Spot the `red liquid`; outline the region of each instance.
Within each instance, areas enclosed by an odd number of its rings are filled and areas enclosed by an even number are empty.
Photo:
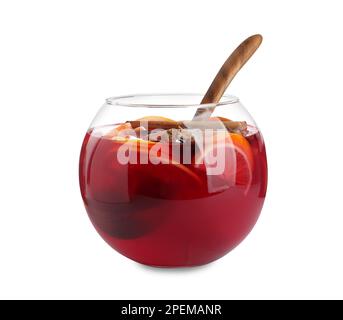
[[[91,131],[86,134],[81,151],[80,164],[80,183],[82,195],[88,214],[97,231],[109,245],[124,255],[143,264],[155,266],[192,266],[208,263],[221,257],[231,250],[243,240],[254,226],[259,215],[265,198],[267,183],[267,167],[264,143],[261,134],[256,131],[246,138],[250,147],[252,166],[249,176],[242,160],[237,156],[234,184],[228,186],[223,176],[208,176],[204,166],[198,167],[194,164],[184,165],[182,169],[172,164],[131,164],[123,165],[118,162],[116,152],[122,143],[103,137],[94,135]]]

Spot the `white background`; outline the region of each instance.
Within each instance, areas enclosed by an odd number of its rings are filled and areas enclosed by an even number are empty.
[[[107,299],[206,298],[238,299],[247,298],[343,298],[343,187],[342,119],[343,29],[341,1],[146,1],[69,1],[5,0],[0,2],[0,131],[1,135],[0,178],[0,298],[103,298]],[[222,63],[234,47],[246,37],[259,32],[264,36],[264,44],[233,82],[228,92],[239,96],[263,131],[268,149],[270,181],[266,203],[259,221],[247,239],[232,252],[220,260],[207,266],[188,270],[163,270],[144,267],[121,256],[104,243],[94,230],[86,215],[79,192],[78,179],[78,156],[83,136],[91,120],[106,97],[131,93],[162,92],[204,92]]]

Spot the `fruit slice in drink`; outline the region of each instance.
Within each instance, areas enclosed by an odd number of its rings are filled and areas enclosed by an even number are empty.
[[[146,164],[129,164],[129,179],[134,185],[135,192],[136,194],[159,199],[180,200],[190,199],[198,197],[203,187],[203,182],[198,175],[185,165],[182,164],[174,160],[170,151],[171,149],[169,144],[163,146],[163,143],[157,143],[148,146],[148,148],[140,149],[139,154],[140,159],[149,157],[149,162]]]
[[[243,186],[246,193],[249,189],[252,181],[253,159],[252,151],[248,141],[240,134],[230,133],[225,132],[225,135],[216,133],[213,139],[213,143],[208,145],[205,142],[204,150],[195,155],[195,163],[200,165],[206,172],[208,188],[208,192],[211,193],[222,191],[236,185]],[[213,156],[216,155],[216,162],[213,164]]]
[[[168,122],[172,122],[176,123],[177,122],[169,118],[161,116],[144,116],[146,117],[142,117],[135,120],[138,121],[159,121],[164,122],[162,121]]]
[[[236,184],[246,186],[249,188],[251,184],[253,168],[254,168],[254,163],[253,154],[249,142],[242,135],[238,134],[230,134],[235,150],[237,158],[236,178]]]
[[[147,196],[162,199],[189,199],[198,197],[203,189],[203,181],[188,167],[173,158],[171,144],[164,142],[160,142],[151,145],[147,148],[139,150],[140,158],[149,156],[149,162],[144,165],[131,165],[130,170],[136,183],[136,187],[139,193]],[[166,122],[173,123],[177,128],[177,122],[169,118],[158,116],[146,116],[135,121],[147,122],[149,126],[149,122]]]

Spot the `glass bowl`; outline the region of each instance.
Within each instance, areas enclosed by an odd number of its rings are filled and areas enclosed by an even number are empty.
[[[203,95],[197,94],[150,94],[108,98],[94,119],[84,139],[81,151],[79,173],[81,193],[88,215],[96,230],[109,245],[128,258],[146,265],[164,267],[182,267],[206,264],[223,256],[235,247],[249,234],[260,214],[267,190],[267,162],[263,137],[252,118],[237,98],[233,96],[224,96],[218,104],[198,105]],[[203,112],[197,118],[193,118],[199,107]]]

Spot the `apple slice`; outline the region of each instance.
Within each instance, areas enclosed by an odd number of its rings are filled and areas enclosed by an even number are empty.
[[[111,130],[106,134],[105,133],[104,138],[115,140],[124,141],[128,139],[130,132],[132,132],[133,128],[131,127],[130,123],[124,123],[117,125]]]

